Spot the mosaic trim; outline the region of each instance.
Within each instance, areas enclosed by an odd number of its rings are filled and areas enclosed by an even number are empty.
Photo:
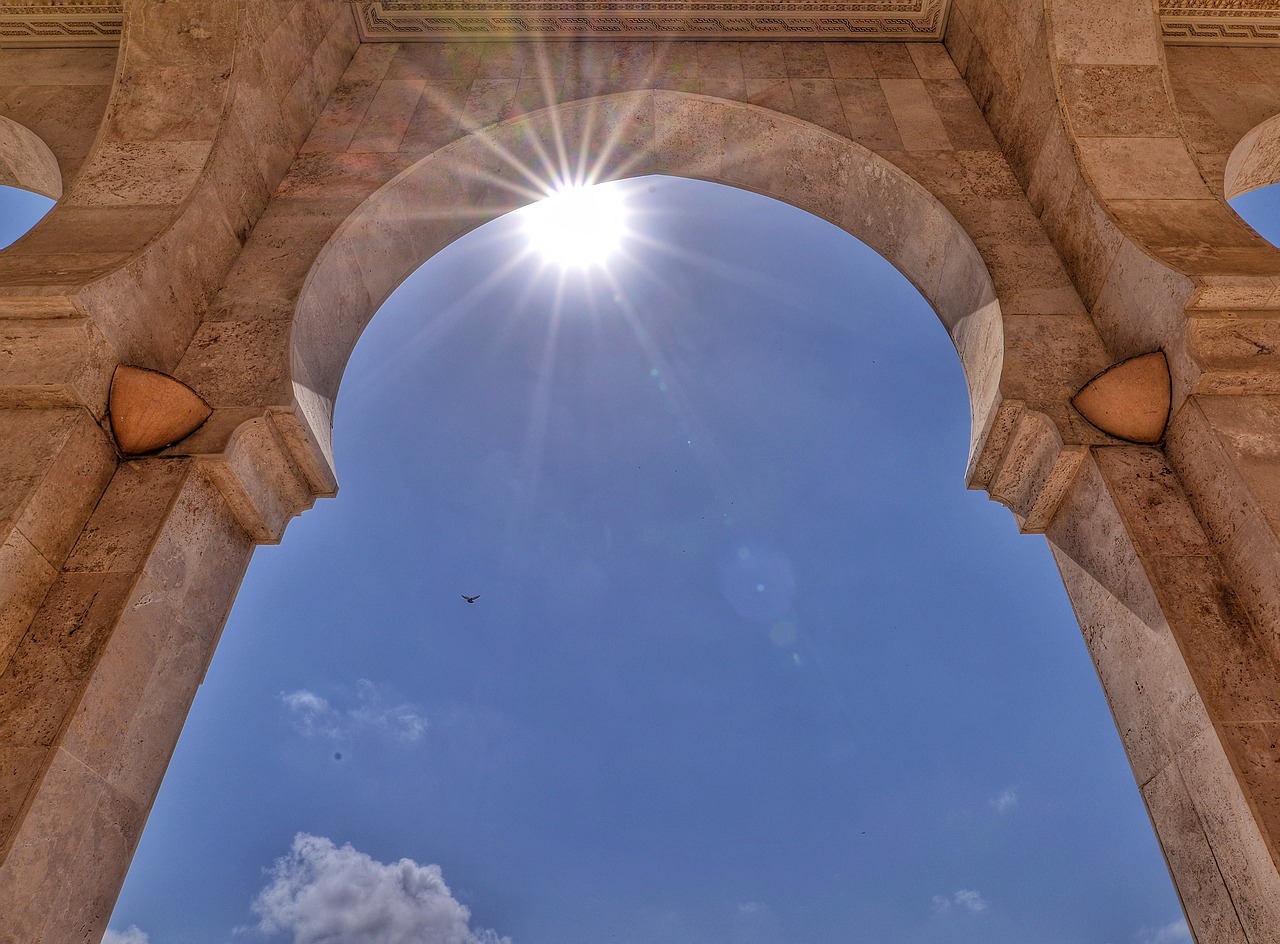
[[[1280,3],[1275,0],[1161,0],[1161,17],[1163,36],[1167,44],[1243,45],[1280,45]]]
[[[517,39],[530,37],[620,39],[914,40],[937,41],[942,37],[950,0],[649,0],[509,0],[505,4],[472,0],[350,0],[363,40],[371,42]],[[88,0],[49,0],[34,5],[0,2],[0,48],[113,46],[118,43],[123,21],[123,3]],[[1280,0],[1159,0],[1162,31],[1167,44],[1280,45]]]
[[[360,0],[354,6],[363,42],[508,39],[536,37],[614,39],[865,40],[940,41],[950,0],[855,0],[851,2],[812,2],[808,0],[540,0],[511,0],[500,4],[467,0]]]
[[[0,4],[0,47],[108,47],[118,45],[123,22],[123,4],[117,2],[59,3],[48,2],[41,4]]]

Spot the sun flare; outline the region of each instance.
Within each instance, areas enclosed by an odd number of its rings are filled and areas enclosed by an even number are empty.
[[[548,262],[567,268],[586,268],[602,265],[617,252],[626,231],[626,213],[619,190],[606,186],[572,185],[560,188],[544,199],[525,208],[525,230],[532,248]]]

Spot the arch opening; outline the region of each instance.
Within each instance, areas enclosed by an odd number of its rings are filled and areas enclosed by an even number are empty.
[[[1224,193],[1233,210],[1260,235],[1273,245],[1280,246],[1280,115],[1276,115],[1256,125],[1236,143],[1229,156],[1224,173]]]
[[[1004,511],[957,487],[967,417],[954,359],[918,298],[904,311],[875,294],[897,278],[883,262],[816,220],[732,189],[706,187],[732,207],[732,222],[702,229],[666,262],[681,265],[735,238],[776,258],[739,262],[713,293],[669,272],[641,307],[657,314],[642,335],[620,317],[609,280],[597,283],[596,318],[581,297],[558,322],[559,357],[545,359],[556,290],[467,298],[505,257],[492,247],[477,257],[485,229],[453,244],[407,282],[358,347],[339,412],[338,447],[348,477],[344,500],[320,506],[254,570],[175,756],[171,780],[216,795],[245,782],[275,785],[288,817],[247,799],[213,813],[197,794],[180,801],[163,789],[138,861],[156,856],[155,898],[191,907],[189,896],[164,884],[180,860],[252,862],[240,908],[264,885],[256,870],[284,852],[298,829],[348,842],[378,862],[434,861],[481,926],[526,941],[603,940],[625,928],[638,941],[887,939],[1024,941],[1039,917],[1038,939],[1139,941],[1177,923],[1169,884],[1141,915],[1131,905],[1139,881],[1115,881],[1115,868],[1163,868],[1051,564],[1033,577],[1022,552],[1004,568],[981,568],[945,526],[950,515],[977,515],[988,537],[1025,553]],[[1058,905],[1014,897],[1028,883],[1028,847],[1070,861],[1086,832],[1115,841],[1104,866],[1061,866],[1066,874],[1106,876],[1097,895],[1057,885]],[[1079,791],[1129,799],[1128,819],[1050,828],[1022,817],[1082,810]],[[948,514],[922,496],[905,504],[867,486],[899,478],[966,507]],[[1094,692],[1088,709],[1055,704],[1013,713],[1006,700],[1075,689]],[[1002,749],[979,746],[971,728],[1012,714],[1022,726]],[[1036,598],[1034,627],[991,617],[1012,584],[1019,607]],[[1110,772],[1063,762],[1080,744],[1106,742]],[[257,727],[279,746],[248,768],[245,739]],[[127,888],[116,923],[154,929]],[[521,461],[539,415],[548,462]],[[889,516],[842,518],[860,492]],[[623,725],[615,695],[649,706],[636,724]],[[620,886],[649,893],[627,913],[611,898]],[[629,511],[606,537],[601,507],[611,500]],[[861,425],[911,400],[909,413],[874,431]],[[387,581],[408,589],[397,604],[370,606]],[[686,840],[653,835],[655,805]],[[377,825],[343,819],[367,806],[391,814]],[[885,541],[908,535],[914,553],[891,561]],[[202,840],[191,837],[191,808],[213,821]],[[1000,697],[966,721],[979,687]],[[638,460],[663,487],[624,478]],[[695,745],[679,764],[664,753],[677,738]],[[1026,843],[999,868],[990,846]],[[465,679],[477,703],[439,693]],[[835,906],[843,896],[863,906],[861,924]],[[413,764],[414,778],[387,786],[381,776]],[[413,294],[424,281],[451,283],[453,293]],[[999,641],[980,651],[973,640],[1000,622]],[[513,787],[532,802],[521,815],[506,805]],[[687,487],[706,463],[726,477]],[[500,559],[515,545],[528,568],[524,574]],[[488,798],[468,814],[454,806],[466,793]],[[595,830],[602,841],[575,853],[568,844]],[[260,834],[237,850],[224,848],[235,831]],[[690,387],[718,391],[716,416]],[[327,592],[345,583],[360,589],[343,603]],[[1057,599],[1054,627],[1044,615],[1042,592]],[[533,735],[522,725],[535,712],[550,726]],[[991,670],[985,685],[964,684],[964,675]],[[553,840],[530,856],[531,831]],[[225,689],[230,679],[252,679],[250,692]],[[916,883],[886,894],[887,876]],[[443,768],[424,775],[418,764],[434,756]],[[956,458],[947,469],[924,441]],[[1019,673],[1013,655],[1032,659],[1033,671]],[[822,275],[852,275],[820,291]],[[708,509],[735,518],[699,523]],[[298,613],[318,603],[314,627]],[[836,247],[811,243],[815,227]],[[382,491],[383,509],[360,502]],[[658,179],[658,187],[706,186]],[[933,617],[914,613],[934,597]],[[913,833],[923,819],[941,832]],[[858,332],[893,324],[878,338]],[[425,722],[415,742],[410,715]],[[1082,920],[1080,899],[1098,907]]]
[[[567,178],[597,182],[655,173],[701,179],[771,196],[833,223],[879,252],[924,295],[952,337],[968,382],[971,413],[970,464],[974,462],[1000,402],[999,385],[1003,361],[1003,328],[994,286],[980,255],[967,233],[934,196],[896,167],[861,146],[805,122],[755,106],[673,91],[630,92],[559,106],[470,135],[420,160],[378,191],[350,215],[316,260],[298,300],[290,349],[295,397],[313,438],[330,462],[333,406],[347,356],[375,310],[417,266],[464,233],[547,193],[555,181]]]
[[[30,231],[49,211],[62,193],[62,177],[56,158],[42,139],[23,125],[0,114],[0,187],[6,212],[0,218],[0,249],[6,248]]]
[[[13,187],[0,185],[0,198],[3,202],[5,213],[0,219],[0,251],[8,247],[28,233],[54,207],[54,201],[39,194]]]

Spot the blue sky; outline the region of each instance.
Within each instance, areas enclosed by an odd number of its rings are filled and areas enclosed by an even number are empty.
[[[686,180],[643,178],[618,184],[633,232],[606,267],[565,273],[531,254],[499,281],[490,274],[528,247],[518,216],[495,220],[419,268],[375,318],[349,365],[336,417],[340,494],[293,522],[282,546],[259,549],[161,790],[107,936],[111,944],[321,944],[826,944],[843,941],[944,944],[1186,944],[1179,907],[1075,622],[1042,537],[1020,536],[1008,511],[962,486],[969,418],[958,358],[928,305],[881,258],[829,224],[761,196]],[[8,190],[1,219],[20,231],[41,208]]]

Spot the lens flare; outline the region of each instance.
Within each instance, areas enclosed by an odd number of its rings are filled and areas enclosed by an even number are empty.
[[[586,268],[603,265],[618,250],[626,231],[626,213],[618,189],[604,186],[570,185],[559,189],[546,198],[523,209],[524,227],[532,248],[546,260],[565,268]]]

